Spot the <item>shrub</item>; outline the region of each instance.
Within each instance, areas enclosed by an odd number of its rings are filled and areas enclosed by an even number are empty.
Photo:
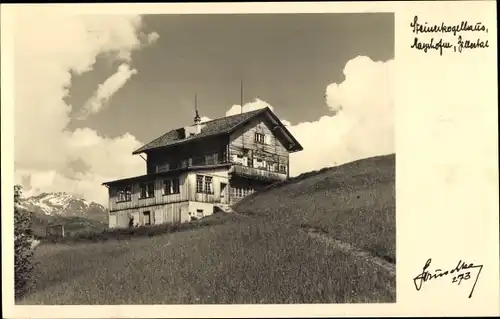
[[[135,227],[131,228],[121,228],[109,229],[98,232],[92,231],[88,231],[73,233],[65,237],[54,236],[50,236],[46,238],[49,242],[56,243],[67,243],[92,242],[112,240],[128,240],[135,237],[152,237],[172,233],[197,229],[201,227],[219,225],[231,220],[237,219],[238,215],[223,213],[223,212],[200,219],[180,224],[165,224]]]
[[[32,283],[32,272],[34,267],[33,256],[33,242],[34,238],[31,232],[31,213],[20,210],[17,204],[19,202],[22,190],[21,186],[17,185],[14,188],[14,263],[15,285],[15,298],[18,299],[23,296],[30,287]]]

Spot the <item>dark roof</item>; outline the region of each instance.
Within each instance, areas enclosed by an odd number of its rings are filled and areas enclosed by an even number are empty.
[[[269,108],[265,108],[212,120],[202,123],[202,129],[200,133],[190,137],[185,135],[184,127],[172,130],[145,145],[133,152],[133,154],[138,154],[149,150],[195,140],[211,136],[228,133],[240,125],[257,115],[270,110]]]

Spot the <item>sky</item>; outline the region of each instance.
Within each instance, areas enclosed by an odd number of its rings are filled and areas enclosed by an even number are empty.
[[[107,191],[102,182],[146,173],[145,162],[138,156],[132,156],[132,151],[172,129],[192,124],[194,115],[194,97],[196,93],[200,115],[206,120],[240,112],[240,81],[243,81],[243,111],[268,106],[278,115],[303,146],[304,151],[291,155],[291,175],[345,163],[354,160],[394,152],[394,123],[392,86],[394,50],[394,17],[392,13],[220,15],[76,16],[30,13],[28,9],[16,19],[14,79],[15,87],[15,182],[22,184],[26,196],[42,192],[62,191],[107,205]]]

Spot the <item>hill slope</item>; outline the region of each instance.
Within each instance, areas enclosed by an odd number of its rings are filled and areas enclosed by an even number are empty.
[[[317,172],[310,172],[284,183],[275,186],[266,191],[247,197],[234,207],[236,211],[247,214],[253,214],[267,218],[277,222],[318,229],[338,239],[369,251],[394,263],[395,260],[395,155],[387,155],[357,161],[336,167],[323,169]]]
[[[394,155],[364,160],[306,175],[247,198],[235,206],[236,214],[226,215],[227,221],[221,225],[209,226],[195,230],[156,236],[82,244],[45,244],[38,247],[35,253],[39,264],[36,270],[36,284],[33,291],[22,300],[21,304],[130,304],[223,303],[318,303],[395,302],[395,275],[382,263],[372,262],[367,253],[384,257],[386,261],[394,257],[395,235],[394,200]],[[329,245],[306,232],[303,228],[314,228],[322,230],[319,234],[346,244]]]

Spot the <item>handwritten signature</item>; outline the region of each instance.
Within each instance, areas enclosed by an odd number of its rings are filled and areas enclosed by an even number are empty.
[[[462,281],[471,279],[471,270],[478,269],[476,277],[468,298],[472,297],[473,293],[483,266],[484,265],[475,265],[472,263],[468,264],[461,260],[458,263],[454,268],[447,270],[443,271],[442,269],[435,269],[433,274],[428,270],[433,259],[429,258],[422,269],[422,273],[421,273],[413,279],[416,290],[419,291],[422,287],[424,282],[429,281],[433,279],[438,279],[450,275],[454,275],[452,278],[452,283],[457,283],[455,284],[460,285]]]

